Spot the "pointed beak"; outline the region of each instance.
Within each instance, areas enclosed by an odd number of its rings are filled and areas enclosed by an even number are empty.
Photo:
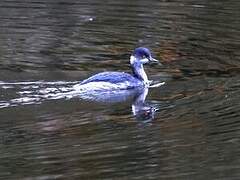
[[[162,65],[158,60],[151,57],[149,59],[150,64],[151,63],[155,63],[161,65]]]

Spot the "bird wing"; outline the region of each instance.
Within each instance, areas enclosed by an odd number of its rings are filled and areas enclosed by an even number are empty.
[[[85,84],[91,82],[99,82],[103,81],[113,83],[118,83],[126,81],[136,82],[136,78],[135,78],[129,74],[128,73],[120,72],[103,72],[92,76],[85,80],[81,82],[81,84]]]

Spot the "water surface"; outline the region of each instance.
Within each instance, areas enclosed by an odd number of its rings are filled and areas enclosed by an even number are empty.
[[[0,115],[1,119],[0,132],[0,179],[151,179],[237,179],[240,175],[239,145],[240,131],[240,56],[239,49],[240,45],[239,2],[235,0],[225,1],[205,1],[197,2],[192,0],[182,1],[159,1],[155,0],[145,1],[88,1],[82,2],[74,0],[63,1],[45,0],[25,0],[21,1],[5,0],[0,2]],[[156,82],[166,82],[162,86],[150,88],[143,99],[142,93],[132,93],[116,102],[93,101],[74,94],[72,87],[94,73],[105,71],[121,71],[130,72],[129,57],[133,49],[139,46],[145,46],[151,49],[154,57],[161,60],[163,66],[149,66],[145,68],[150,79]]]

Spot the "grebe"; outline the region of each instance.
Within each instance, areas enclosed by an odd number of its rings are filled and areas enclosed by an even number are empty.
[[[83,87],[98,90],[111,90],[130,89],[142,87],[147,87],[149,86],[151,81],[149,81],[143,67],[143,63],[144,64],[152,62],[158,62],[158,60],[154,59],[151,55],[150,50],[144,47],[139,47],[135,49],[130,57],[130,63],[132,70],[132,75],[128,73],[122,72],[105,72],[99,73],[90,77],[87,79],[82,81],[78,87],[78,88],[82,89]]]

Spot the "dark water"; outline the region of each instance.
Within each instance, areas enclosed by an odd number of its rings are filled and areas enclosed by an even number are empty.
[[[240,26],[240,2],[236,0],[222,1],[190,1],[159,1],[155,0],[145,1],[110,1],[44,0],[1,0],[0,5],[0,170],[0,179],[198,179],[239,179],[240,173]],[[90,101],[70,93],[73,86],[90,75],[106,70],[129,71],[129,57],[133,49],[138,46],[146,46],[152,50],[155,58],[160,59],[163,66],[145,67],[150,80],[166,83],[162,86],[149,89],[145,99],[139,103],[139,94],[115,103]],[[140,110],[136,115],[133,110],[136,105]]]

